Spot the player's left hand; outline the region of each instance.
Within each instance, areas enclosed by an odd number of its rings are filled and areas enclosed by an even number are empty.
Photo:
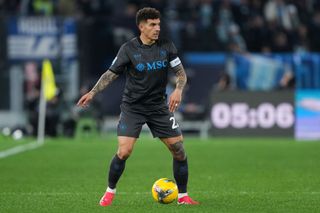
[[[89,104],[93,98],[93,96],[94,96],[92,92],[87,92],[89,93],[84,94],[79,100],[77,104],[77,106],[84,107],[88,107]]]
[[[169,110],[170,112],[174,112],[179,106],[181,102],[182,96],[182,90],[178,89],[175,89],[172,93],[169,98]]]

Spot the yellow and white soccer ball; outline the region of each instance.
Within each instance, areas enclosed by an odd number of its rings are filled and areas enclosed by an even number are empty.
[[[166,178],[161,178],[154,183],[152,187],[152,195],[155,201],[164,204],[168,204],[172,202],[177,199],[178,195],[178,188],[176,184],[173,180]]]

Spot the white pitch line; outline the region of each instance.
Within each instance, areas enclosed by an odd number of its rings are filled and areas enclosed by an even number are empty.
[[[217,196],[224,195],[272,195],[285,194],[289,195],[294,194],[315,195],[320,195],[320,191],[300,192],[294,192],[290,191],[286,192],[248,192],[244,191],[232,192],[225,192],[205,191],[193,191],[190,193],[195,194],[209,194]],[[74,195],[81,196],[91,194],[96,194],[100,196],[101,192],[0,192],[0,196],[8,196],[12,195],[17,196],[15,195],[30,196],[46,196],[48,195],[53,196]],[[117,194],[128,195],[146,195],[151,194],[151,190],[150,192],[117,192]]]
[[[43,143],[39,143],[35,141],[36,142],[31,142],[31,143],[18,146],[2,151],[0,151],[0,159],[8,157],[14,155],[19,154],[19,153],[31,150],[38,148],[43,145]]]

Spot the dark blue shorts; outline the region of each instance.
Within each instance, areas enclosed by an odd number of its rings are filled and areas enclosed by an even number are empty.
[[[118,136],[126,136],[130,137],[139,138],[140,133],[143,125],[147,124],[152,133],[153,137],[166,138],[175,137],[181,135],[181,131],[178,123],[175,118],[173,113],[169,111],[168,106],[164,106],[158,109],[154,110],[138,110],[134,109],[127,105],[123,104],[119,107],[121,107],[121,112],[118,126],[117,131]]]

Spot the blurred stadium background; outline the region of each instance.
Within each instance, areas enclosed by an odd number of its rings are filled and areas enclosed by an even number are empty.
[[[121,44],[138,34],[135,22],[135,12],[143,6],[155,7],[162,12],[161,36],[169,38],[175,43],[187,72],[188,80],[182,105],[176,115],[184,134],[189,155],[194,158],[191,164],[191,188],[205,205],[192,209],[199,212],[209,212],[213,209],[219,212],[318,212],[320,199],[319,172],[320,125],[320,0],[119,0],[0,0],[0,182],[0,211],[7,212],[56,212],[73,211],[81,212],[100,211],[95,204],[104,188],[106,163],[116,150],[115,132],[120,108],[121,96],[125,80],[124,75],[97,97],[88,109],[80,109],[74,106],[78,98],[92,87],[99,77],[110,65]],[[152,140],[146,127],[142,137],[142,144],[130,164],[140,172],[130,169],[123,179],[123,194],[119,194],[124,200],[115,203],[115,212],[158,210],[159,206],[152,204],[148,191],[154,181],[162,176],[170,176],[170,158],[163,149],[166,163],[161,163],[161,155],[156,155],[158,159],[148,164],[140,157],[162,147]],[[38,147],[35,142],[37,133],[42,65],[44,58],[51,61],[58,89],[54,98],[47,102],[45,134],[48,142],[41,148],[9,157],[13,153]],[[188,211],[188,208],[161,207],[159,211]],[[170,76],[167,91],[171,92],[175,81],[174,76]],[[27,198],[26,204],[20,204],[15,201],[20,195]],[[84,205],[78,204],[67,204],[81,199]],[[145,164],[151,171],[143,170]],[[53,204],[47,200],[52,198]]]

